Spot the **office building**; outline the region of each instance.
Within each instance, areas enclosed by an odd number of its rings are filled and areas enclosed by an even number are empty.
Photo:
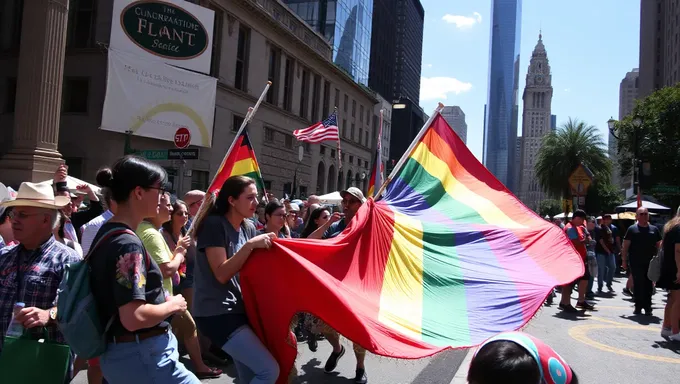
[[[640,73],[638,68],[634,68],[633,70],[627,73],[620,83],[619,96],[619,110],[618,119],[621,120],[631,114],[634,108],[639,93]],[[618,161],[618,141],[610,132],[609,137],[608,148],[609,156],[613,163],[612,172],[612,183],[622,189],[627,189],[632,187],[632,177],[627,177],[621,178],[620,173],[620,167]]]
[[[402,98],[394,101],[392,108],[392,123],[389,155],[391,160],[398,161],[407,149],[422,127],[427,119],[426,115],[422,109],[418,105],[407,98]]]
[[[488,93],[484,126],[483,163],[509,190],[514,191],[516,186],[515,173],[515,146],[517,134],[518,114],[518,93],[521,27],[521,0],[492,0],[490,56],[488,83]]]
[[[556,131],[557,129],[557,119],[556,115],[551,115],[551,129],[552,131]]]
[[[441,110],[441,115],[454,130],[463,142],[467,144],[467,125],[465,119],[465,114],[459,106],[446,106]]]
[[[680,81],[680,36],[680,3],[676,0],[640,0],[640,38],[639,61],[639,97],[644,98],[658,89],[676,84]]]
[[[371,38],[373,11],[373,0],[282,0],[286,5],[316,31],[325,37],[331,44],[333,48],[333,62],[348,73],[358,83],[368,86],[369,68],[371,49]]]
[[[324,37],[312,29],[280,2],[268,1],[268,7],[255,6],[251,0],[212,0],[200,2],[215,10],[215,31],[211,75],[218,79],[212,147],[200,147],[199,159],[182,161],[163,159],[155,160],[168,171],[175,192],[181,194],[191,189],[205,189],[216,172],[246,113],[260,95],[268,78],[274,84],[248,127],[249,136],[259,162],[266,188],[279,197],[290,192],[296,169],[301,195],[328,193],[352,185],[366,190],[374,146],[372,133],[374,128],[376,96],[335,65],[333,48]],[[112,23],[112,0],[100,0],[96,9],[86,6],[89,2],[76,2],[69,18],[65,6],[56,4],[67,0],[49,1],[5,0],[4,7],[24,16],[10,19],[7,30],[19,32],[8,35],[0,34],[0,41],[8,42],[0,57],[0,126],[8,128],[0,130],[0,180],[15,187],[22,181],[41,181],[52,177],[58,165],[65,160],[71,175],[93,183],[97,169],[111,163],[124,154],[126,135],[100,129],[107,78],[107,56],[98,47],[97,42],[108,43]],[[298,144],[291,131],[304,128],[328,116],[334,107],[338,107],[338,121],[342,136],[342,168],[339,169],[335,142],[304,145],[304,161],[298,162]],[[164,150],[175,147],[172,142],[133,135],[129,139],[134,150]],[[80,31],[77,37],[71,34],[60,40],[67,29]]]
[[[523,94],[522,135],[521,154],[519,164],[521,168],[519,187],[519,198],[530,208],[537,211],[539,203],[547,197],[540,185],[536,176],[535,167],[544,137],[552,131],[552,122],[551,105],[553,93],[552,80],[552,75],[546,50],[542,40],[543,35],[539,34],[539,39],[532,53],[526,78],[526,85]]]

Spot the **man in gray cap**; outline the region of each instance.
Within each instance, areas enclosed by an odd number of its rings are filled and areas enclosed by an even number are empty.
[[[310,235],[309,238],[316,239],[328,239],[338,236],[346,227],[361,207],[366,200],[361,190],[355,187],[351,187],[340,192],[342,199],[342,207],[344,216],[337,212],[332,215],[330,220]],[[333,347],[333,351],[327,360],[324,368],[325,372],[329,373],[335,370],[340,359],[345,353],[345,348],[341,345],[338,332],[326,324],[319,320],[318,328]],[[357,344],[353,344],[353,348],[357,362],[354,383],[366,384],[368,380],[365,370],[364,359],[365,361],[366,350]]]

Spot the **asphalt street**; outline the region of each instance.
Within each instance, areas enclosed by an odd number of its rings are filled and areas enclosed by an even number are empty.
[[[632,300],[621,293],[625,279],[615,281],[616,294],[595,298],[596,310],[574,315],[565,314],[557,308],[559,293],[553,306],[544,306],[524,331],[542,339],[564,357],[577,373],[581,383],[629,384],[634,383],[675,384],[680,383],[680,343],[673,343],[659,336],[666,294],[661,291],[654,296],[654,316],[634,316]],[[410,361],[385,358],[368,354],[366,362],[369,384],[464,384],[471,354],[464,350],[445,352],[430,358]],[[321,341],[317,353],[310,352],[305,343],[300,343],[297,362],[298,376],[295,383],[348,384],[354,376],[355,362],[350,343],[345,341],[347,352],[340,362],[336,373],[325,374],[322,367],[331,350],[327,341]],[[203,381],[216,384],[238,383],[232,367],[227,366],[221,378]],[[77,384],[86,384],[84,371],[73,381]],[[575,304],[576,291],[573,296]]]

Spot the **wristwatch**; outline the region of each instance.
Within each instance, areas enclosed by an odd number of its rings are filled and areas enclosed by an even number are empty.
[[[56,321],[57,313],[57,309],[58,308],[54,307],[49,310],[49,314],[50,320],[55,321]]]

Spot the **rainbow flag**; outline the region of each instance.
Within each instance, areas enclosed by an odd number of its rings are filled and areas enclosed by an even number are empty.
[[[208,189],[209,192],[218,192],[221,188],[224,182],[231,176],[246,176],[255,180],[258,190],[264,195],[266,192],[258,163],[253,149],[246,130],[242,130],[244,131],[235,139],[235,143],[231,151],[223,161],[218,170],[216,175]]]
[[[284,383],[297,354],[289,328],[290,320],[297,312],[309,312],[319,317],[341,334],[375,354],[403,359],[422,358],[449,348],[473,347],[496,333],[520,329],[535,315],[554,286],[568,284],[584,273],[584,263],[560,228],[540,218],[521,203],[475,158],[439,114],[409,155],[408,159],[389,184],[383,199],[376,202],[369,198],[342,233],[330,240],[277,240],[271,250],[254,253],[241,271],[241,282],[248,315],[253,328],[276,358],[281,368],[280,383]]]

